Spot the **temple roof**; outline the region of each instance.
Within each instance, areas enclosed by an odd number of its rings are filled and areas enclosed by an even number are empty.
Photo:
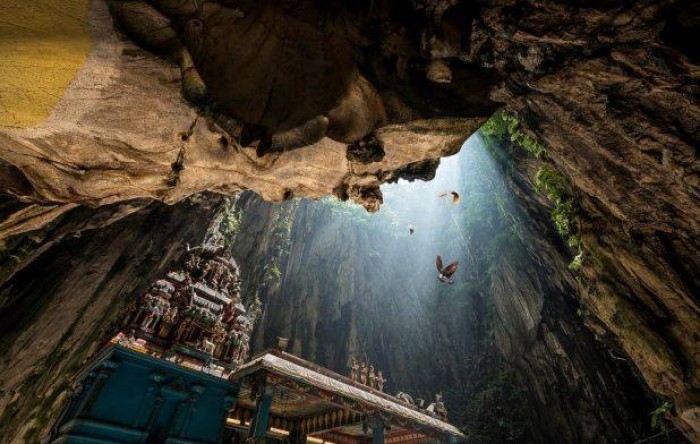
[[[331,393],[352,402],[360,404],[369,409],[381,411],[402,422],[409,422],[419,429],[428,430],[441,435],[447,435],[459,438],[465,438],[462,432],[456,427],[430,415],[415,407],[401,401],[396,398],[355,382],[348,378],[292,355],[274,350],[269,350],[258,355],[231,375],[230,379],[238,379],[263,371],[310,386],[322,391]]]
[[[221,304],[227,305],[232,302],[230,298],[221,292],[214,289],[204,283],[200,282],[195,282],[192,286],[202,294],[209,299],[217,302]]]

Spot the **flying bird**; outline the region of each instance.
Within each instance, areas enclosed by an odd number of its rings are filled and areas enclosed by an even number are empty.
[[[442,192],[437,195],[441,198],[451,194],[451,199],[453,204],[458,204],[461,200],[460,194],[455,191],[451,191],[449,192]]]
[[[408,227],[409,233],[410,235],[414,234],[416,228],[413,224],[409,224]]]
[[[441,282],[449,284],[454,284],[454,282],[450,277],[457,271],[459,262],[455,261],[443,268],[443,263],[442,259],[440,255],[438,255],[436,261],[436,265],[439,272],[437,277]]]

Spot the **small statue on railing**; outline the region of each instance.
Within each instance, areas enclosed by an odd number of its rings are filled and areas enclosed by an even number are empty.
[[[368,377],[368,368],[366,363],[362,362],[360,365],[359,382],[364,385],[368,384],[367,383]]]
[[[412,397],[407,393],[401,391],[397,393],[396,398],[406,403],[411,405],[415,405],[415,403]]]
[[[443,401],[442,400],[443,396],[442,393],[439,393],[434,396],[436,396],[435,405],[435,411],[440,418],[441,420],[446,421],[447,419],[447,410]]]
[[[280,352],[284,352],[289,343],[289,338],[282,337],[278,337],[277,348]]]
[[[437,393],[435,396],[435,402],[431,403],[426,410],[434,416],[439,417],[443,421],[447,421],[447,410],[442,400],[443,396],[442,393]]]
[[[369,386],[369,387],[383,392],[386,381],[381,370],[376,371],[373,365],[358,361],[355,357],[352,357],[350,365],[350,379],[361,384]]]
[[[351,370],[350,377],[352,381],[356,381],[358,380],[359,366],[357,359],[353,357],[351,361],[351,365],[350,366]]]
[[[383,375],[383,371],[379,370],[376,379],[376,387],[380,392],[384,392],[384,387],[386,380]]]

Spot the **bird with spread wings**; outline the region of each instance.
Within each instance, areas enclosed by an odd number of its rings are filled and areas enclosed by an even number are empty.
[[[449,284],[454,284],[454,282],[451,278],[453,274],[457,271],[459,263],[455,261],[444,267],[442,257],[438,254],[436,261],[436,265],[439,272],[437,277],[441,282]]]

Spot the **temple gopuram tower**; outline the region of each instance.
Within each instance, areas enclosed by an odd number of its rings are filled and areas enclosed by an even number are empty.
[[[186,257],[181,265],[162,279],[156,281],[150,290],[133,302],[125,319],[125,327],[118,341],[131,347],[142,347],[149,353],[191,368],[212,372],[221,376],[227,375],[248,359],[252,329],[261,312],[261,302],[255,297],[246,305],[241,298],[239,267],[224,247],[206,246],[188,249]]]

